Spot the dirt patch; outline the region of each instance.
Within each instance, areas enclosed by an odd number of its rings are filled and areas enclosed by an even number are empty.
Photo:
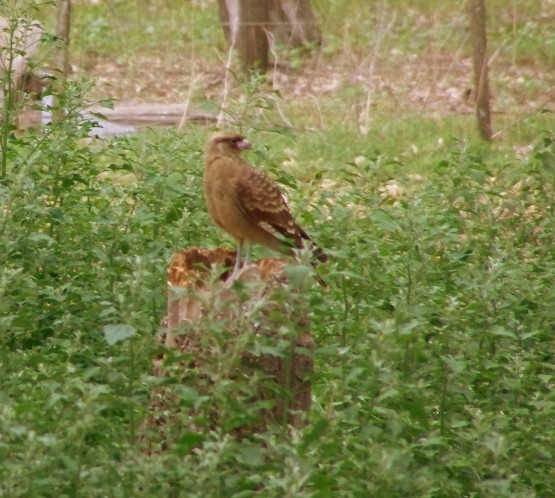
[[[363,61],[325,60],[320,57],[305,61],[299,69],[293,69],[287,64],[281,64],[272,70],[273,87],[279,89],[283,98],[289,100],[308,101],[333,97],[340,98],[346,93],[357,94],[363,108],[367,103],[400,112],[431,113],[440,115],[473,113],[472,84],[472,66],[469,58],[448,56],[418,56],[393,53],[385,60],[373,65]],[[224,67],[212,67],[195,60],[194,72],[186,62],[167,64],[158,56],[141,54],[132,61],[97,60],[87,73],[96,81],[95,94],[103,97],[110,96],[123,101],[173,103],[185,102],[191,94],[193,102],[206,99],[219,102],[223,93],[225,73]],[[499,113],[509,109],[511,113],[523,114],[544,108],[555,111],[555,72],[541,67],[533,61],[524,61],[518,65],[508,65],[499,60],[491,66],[492,91],[494,95],[494,111]]]

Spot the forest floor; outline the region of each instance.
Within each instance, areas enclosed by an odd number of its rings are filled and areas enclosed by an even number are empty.
[[[389,112],[399,116],[426,115],[438,118],[443,116],[474,114],[472,87],[472,60],[460,55],[418,54],[393,53],[376,61],[351,61],[342,54],[330,60],[316,56],[306,57],[298,68],[286,63],[278,63],[270,70],[271,89],[279,90],[282,97],[316,108],[315,102],[351,92],[352,109],[353,113]],[[180,62],[165,62],[159,55],[142,55],[132,61],[104,57],[96,59],[84,72],[96,82],[95,94],[104,97],[109,96],[123,102],[181,104],[187,101],[194,107],[197,100],[218,100],[222,95],[226,74],[224,65],[217,67],[200,59],[194,62],[193,69]],[[521,119],[538,112],[555,111],[555,71],[533,60],[522,60],[510,65],[493,60],[490,71],[493,113],[500,116],[507,114],[512,118]],[[77,73],[84,70],[76,66]],[[137,67],[149,69],[137,71]]]

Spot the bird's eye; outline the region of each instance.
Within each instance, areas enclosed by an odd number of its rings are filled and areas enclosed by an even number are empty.
[[[238,148],[241,143],[244,139],[241,137],[235,137],[229,140],[232,147],[237,148]]]

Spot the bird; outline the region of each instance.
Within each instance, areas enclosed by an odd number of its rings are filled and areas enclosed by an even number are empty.
[[[228,281],[235,280],[241,267],[241,258],[243,247],[247,250],[243,266],[249,265],[250,250],[253,243],[260,244],[274,250],[294,255],[293,248],[301,248],[308,246],[315,258],[321,262],[328,262],[328,257],[324,251],[314,243],[304,229],[296,223],[277,184],[261,170],[254,167],[240,156],[243,152],[252,148],[252,144],[243,136],[237,132],[222,131],[209,138],[204,151],[205,167],[203,177],[203,189],[208,212],[214,223],[237,240],[237,249],[235,267]]]

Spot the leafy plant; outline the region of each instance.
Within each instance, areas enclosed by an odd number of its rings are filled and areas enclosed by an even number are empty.
[[[237,437],[237,428],[256,422],[267,404],[252,402],[252,394],[269,379],[237,373],[242,353],[287,355],[298,312],[288,290],[267,300],[286,310],[274,317],[282,326],[281,343],[253,336],[249,320],[259,318],[260,308],[246,316],[234,307],[241,334],[236,342],[213,306],[211,316],[181,333],[199,334],[215,352],[203,368],[182,368],[195,355],[159,346],[166,306],[166,271],[172,254],[183,248],[223,246],[221,232],[209,222],[202,197],[202,150],[208,130],[193,125],[182,130],[153,130],[102,140],[93,138],[97,123],[83,116],[93,90],[87,80],[74,79],[54,90],[60,107],[43,111],[64,111],[64,120],[18,134],[3,121],[5,166],[0,191],[0,496],[262,496],[554,497],[553,451],[555,280],[554,230],[555,158],[553,131],[544,125],[549,115],[529,116],[518,131],[487,147],[475,143],[462,116],[440,118],[377,110],[366,137],[354,132],[353,108],[341,89],[322,98],[280,100],[256,74],[246,87],[234,90],[228,109],[238,127],[284,132],[278,104],[295,125],[295,134],[266,133],[258,157],[286,189],[290,206],[312,237],[330,253],[330,263],[315,270],[325,278],[329,289],[302,287],[302,305],[307,307],[316,348],[309,425],[299,429],[277,423],[256,434]],[[369,40],[367,20],[345,32],[341,9],[369,8],[365,2],[337,2],[329,2],[329,44],[323,48],[320,64],[341,51],[344,63],[364,45],[350,46],[351,40]],[[527,41],[536,31],[516,24],[518,54],[536,53],[550,36]],[[450,7],[422,1],[411,6],[426,19],[425,32],[434,31],[429,11],[443,19]],[[394,39],[406,50],[413,27],[399,12]],[[162,428],[147,424],[155,415],[172,422]],[[81,5],[82,10],[101,16],[101,5]],[[115,2],[112,11],[121,16],[127,2]],[[167,376],[152,369],[161,362]],[[31,18],[35,3],[26,3]],[[417,46],[427,39],[419,32]]]

